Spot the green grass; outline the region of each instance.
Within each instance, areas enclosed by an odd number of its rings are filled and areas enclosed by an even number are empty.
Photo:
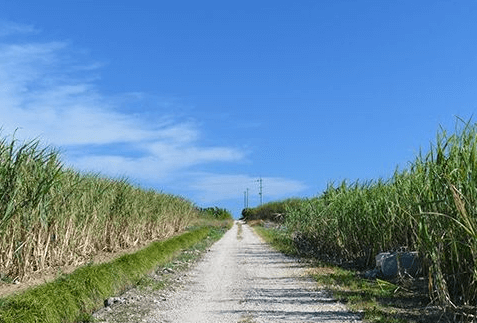
[[[228,210],[217,208],[199,209],[191,202],[181,197],[133,186],[125,179],[111,179],[98,174],[82,173],[64,167],[56,150],[49,147],[42,147],[39,141],[20,142],[13,137],[0,140],[0,279],[5,282],[21,281],[38,272],[51,267],[76,266],[89,263],[69,275],[63,275],[55,281],[7,298],[0,300],[0,322],[72,322],[79,317],[88,318],[90,311],[100,305],[105,297],[119,292],[138,282],[146,273],[159,264],[167,262],[181,249],[186,248],[209,235],[216,238],[221,235],[214,227],[231,227],[232,217]],[[132,247],[144,245],[152,241],[156,241],[135,254],[125,255],[107,264],[94,265],[89,262],[99,252],[116,252]],[[188,227],[190,232],[177,236]]]
[[[426,153],[420,152],[406,170],[397,169],[390,178],[332,184],[320,195],[313,198],[272,203],[253,210],[243,210],[255,217],[269,219],[269,210],[285,210],[280,218],[280,222],[288,231],[280,233],[294,238],[289,248],[300,248],[297,242],[310,247],[314,254],[359,263],[364,267],[374,266],[374,256],[380,252],[396,250],[402,247],[418,251],[431,280],[429,286],[429,296],[435,301],[454,309],[461,306],[475,305],[477,301],[477,175],[477,124],[458,120],[453,134],[441,129]]]
[[[287,208],[292,207],[296,204],[300,204],[301,200],[297,198],[291,198],[281,201],[273,201],[254,208],[243,209],[242,214],[242,219],[246,221],[256,220],[259,219],[263,220],[282,221],[284,213],[286,213]]]
[[[326,269],[321,268],[317,268],[312,276],[316,280],[318,284],[332,291],[335,298],[345,303],[351,310],[364,313],[364,319],[369,322],[385,322],[389,323],[408,322],[402,318],[396,317],[396,311],[382,302],[381,299],[400,298],[394,293],[398,290],[398,286],[386,281],[378,280],[372,281],[358,277],[355,272],[346,270],[336,267],[323,267]]]
[[[197,249],[208,239],[217,239],[224,231],[209,226],[194,230],[164,241],[155,242],[136,253],[122,256],[112,262],[98,265],[90,265],[79,268],[71,274],[65,275],[50,283],[45,284],[16,295],[0,300],[0,322],[4,323],[23,322],[47,322],[51,323],[70,322],[75,322],[82,317],[88,317],[92,311],[101,307],[105,299],[120,293],[130,287],[136,285],[143,280],[145,275],[153,270],[158,266],[164,265],[171,261],[181,250],[189,248],[195,244]]]
[[[51,267],[70,265],[85,263],[99,251],[116,251],[143,244],[150,241],[167,238],[183,230],[200,214],[191,202],[177,196],[133,186],[125,179],[112,179],[96,174],[81,173],[63,166],[57,151],[48,147],[42,147],[38,141],[20,142],[13,138],[0,140],[0,275],[3,280],[23,279],[35,272]]]
[[[224,234],[224,233],[230,229],[232,225],[231,221],[221,221],[221,223],[210,226],[211,229],[208,235],[205,239],[201,239],[189,248],[183,250],[169,262],[159,268],[169,268],[175,271],[181,271],[187,269],[190,263],[198,259],[212,244],[220,239]],[[154,290],[161,290],[170,285],[167,277],[159,281],[146,274],[138,283],[138,287],[143,289],[148,288]]]
[[[409,322],[404,318],[400,318],[397,314],[397,310],[388,304],[392,300],[398,300],[402,298],[403,294],[399,292],[400,287],[384,280],[369,280],[359,277],[356,272],[329,265],[315,259],[310,266],[308,273],[317,283],[320,286],[332,292],[334,298],[346,303],[350,310],[357,312],[363,313],[364,318],[367,322],[398,323]],[[298,255],[299,251],[295,248],[289,236],[277,229],[268,229],[255,225],[254,230],[270,244],[275,249],[286,254],[294,256]]]
[[[295,247],[293,241],[289,235],[284,232],[280,230],[272,229],[266,229],[261,226],[254,226],[254,230],[268,242],[271,246],[285,254],[292,255],[297,255],[298,251]]]

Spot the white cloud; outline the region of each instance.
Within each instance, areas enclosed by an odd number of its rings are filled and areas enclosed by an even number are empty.
[[[246,188],[258,188],[257,178],[246,175],[220,175],[208,173],[194,173],[194,166],[220,162],[235,162],[244,160],[247,153],[234,147],[201,145],[201,131],[194,121],[180,119],[170,111],[176,108],[174,99],[167,98],[158,103],[150,95],[138,92],[130,93],[118,93],[111,96],[101,93],[96,83],[98,70],[103,64],[82,58],[74,59],[77,55],[67,42],[0,43],[0,118],[1,136],[11,135],[17,128],[16,137],[20,139],[40,138],[43,143],[62,148],[68,166],[81,170],[98,172],[110,176],[125,176],[136,182],[146,182],[157,186],[167,183],[176,186],[181,183],[180,191],[188,191],[202,203],[210,203],[240,197]],[[302,182],[274,177],[263,177],[263,197],[270,199],[286,197],[303,191],[306,187]],[[0,24],[0,35],[19,33],[32,33],[36,31],[33,27],[10,24],[6,27]],[[135,109],[145,103],[154,105],[150,111]],[[164,114],[156,113],[163,107]]]
[[[68,164],[83,170],[100,171],[108,175],[123,175],[139,179],[162,179],[195,165],[216,162],[233,162],[245,157],[242,151],[229,147],[205,147],[200,144],[200,131],[193,121],[183,121],[168,113],[152,118],[138,110],[126,112],[120,110],[122,104],[140,103],[144,96],[140,93],[120,93],[111,97],[100,93],[92,75],[102,64],[94,62],[81,63],[84,59],[75,59],[74,51],[67,42],[32,43],[0,43],[0,126],[3,130],[2,136],[9,135],[19,128],[16,134],[21,139],[40,138],[43,142],[66,149]],[[128,154],[127,150],[113,154],[108,151],[107,146],[112,144],[133,146],[142,153],[138,156]],[[10,24],[0,26],[4,34],[23,31],[34,32],[32,27]],[[103,151],[92,153],[77,153],[81,148],[89,145],[103,147]]]
[[[177,176],[179,171],[183,171],[195,165],[216,162],[231,162],[240,160],[244,157],[243,153],[232,148],[219,147],[215,148],[202,148],[189,145],[184,147],[155,142],[150,145],[146,144],[140,146],[145,149],[146,155],[142,157],[136,157],[134,158],[125,156],[99,155],[81,156],[72,159],[75,166],[83,170],[89,170],[112,176],[127,176],[135,179],[149,182],[169,180],[175,176]]]
[[[27,34],[38,33],[39,31],[31,25],[20,24],[8,21],[0,21],[0,37],[3,37],[16,34]]]
[[[190,187],[197,192],[198,200],[203,203],[214,203],[218,201],[229,199],[237,199],[237,197],[243,196],[244,191],[249,188],[251,194],[257,195],[259,188],[258,177],[252,177],[248,175],[228,175],[206,174],[196,174],[193,183]],[[262,185],[264,201],[278,199],[292,196],[305,190],[307,187],[303,182],[277,177],[262,177]]]

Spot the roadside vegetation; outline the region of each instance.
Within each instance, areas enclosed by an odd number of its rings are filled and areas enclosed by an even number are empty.
[[[20,142],[13,137],[0,140],[0,286],[28,280],[32,275],[54,268],[61,272],[61,268],[68,266],[79,267],[72,274],[66,275],[59,274],[56,280],[30,289],[19,294],[0,299],[0,322],[73,322],[102,304],[105,297],[110,297],[137,283],[143,276],[159,265],[168,261],[180,250],[191,246],[206,238],[218,228],[230,228],[233,221],[230,213],[226,210],[215,208],[201,209],[181,197],[133,186],[125,179],[112,179],[96,174],[85,174],[63,166],[57,151],[49,147],[42,147],[39,141]],[[107,263],[95,264],[92,259],[99,253],[117,253],[133,247],[142,248],[139,252],[124,255]]]
[[[128,289],[137,286],[144,286],[148,280],[147,275],[154,271],[159,267],[168,265],[176,257],[181,255],[179,251],[193,247],[199,249],[207,238],[217,240],[230,226],[231,221],[224,221],[222,227],[204,226],[163,241],[157,241],[135,253],[124,255],[108,263],[87,265],[79,268],[69,275],[61,275],[55,281],[32,288],[22,293],[13,295],[0,300],[0,323],[26,322],[45,322],[52,323],[92,321],[92,312],[104,306],[104,301],[110,297],[119,295]]]
[[[362,313],[365,322],[384,323],[424,322],[429,323],[438,321],[445,322],[454,321],[456,316],[450,315],[445,316],[441,308],[430,304],[425,287],[422,281],[402,281],[394,282],[378,279],[365,279],[357,269],[350,268],[346,269],[342,266],[334,265],[315,257],[307,251],[304,253],[287,232],[281,228],[270,226],[265,228],[262,221],[249,221],[256,232],[275,249],[290,256],[299,257],[308,269],[306,273],[316,281],[318,285],[330,291],[335,299],[346,304],[351,311]]]
[[[435,304],[439,304],[449,310],[471,318],[476,314],[477,292],[477,125],[459,120],[453,133],[449,134],[444,128],[439,131],[435,143],[431,144],[427,153],[420,153],[407,169],[395,171],[391,178],[350,183],[345,181],[338,185],[331,184],[321,195],[307,199],[277,202],[252,210],[244,210],[243,219],[270,219],[270,213],[278,220],[279,226],[273,237],[290,251],[300,253],[309,253],[329,263],[353,263],[358,270],[374,266],[374,258],[379,252],[405,249],[418,251],[422,260],[428,284],[428,297]]]
[[[283,216],[288,210],[297,207],[302,203],[302,199],[296,198],[290,198],[285,200],[279,201],[273,201],[254,208],[247,208],[242,210],[242,218],[248,221],[255,220],[260,220],[264,221],[267,220],[277,222],[283,222],[284,219]]]
[[[101,251],[113,252],[155,240],[167,238],[183,230],[199,214],[192,203],[180,197],[135,187],[124,180],[111,179],[95,174],[85,174],[63,167],[56,151],[49,148],[42,148],[38,141],[20,143],[14,139],[0,141],[0,270],[2,281],[21,281],[32,273],[51,267],[85,264],[97,253]]]

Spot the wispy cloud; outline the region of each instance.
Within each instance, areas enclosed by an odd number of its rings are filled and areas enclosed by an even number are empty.
[[[132,157],[124,155],[78,155],[72,159],[75,166],[85,170],[91,170],[114,176],[121,176],[125,175],[137,179],[148,182],[169,179],[178,176],[177,172],[186,170],[195,165],[217,162],[232,162],[240,160],[244,158],[244,153],[236,149],[224,147],[202,147],[194,146],[194,142],[181,143],[164,141],[159,140],[148,143],[139,144],[136,148],[143,152],[142,156],[138,157]],[[180,142],[183,138],[178,138]]]
[[[165,111],[163,116],[157,116],[152,119],[147,113],[121,111],[121,98],[138,105],[144,96],[140,93],[128,94],[118,94],[113,97],[100,93],[92,73],[96,73],[101,64],[94,62],[81,63],[84,58],[74,59],[74,51],[67,42],[31,43],[0,43],[0,125],[3,129],[3,133],[10,134],[19,128],[18,135],[29,139],[38,137],[50,144],[66,149],[69,161],[74,166],[85,170],[100,171],[109,175],[121,174],[141,179],[164,178],[164,174],[170,174],[195,165],[213,162],[225,162],[236,161],[245,157],[241,150],[231,147],[204,147],[199,142],[200,130],[194,122],[189,120],[185,121]],[[133,146],[142,153],[138,156],[130,156],[126,148],[120,153],[111,154],[107,149],[110,144]],[[10,24],[3,28],[3,33],[18,31],[32,31],[32,27]],[[92,154],[81,154],[81,149],[89,145],[104,146]]]
[[[197,198],[203,203],[212,203],[223,200],[236,198],[242,195],[247,188],[254,191],[258,191],[259,184],[258,177],[254,177],[247,175],[240,174],[236,175],[225,175],[202,173],[204,174],[195,174],[193,182],[190,187],[200,193]],[[308,188],[303,182],[277,177],[262,177],[262,183],[263,195],[267,200],[274,199],[278,199],[291,196],[302,192]]]
[[[244,150],[229,146],[202,145],[203,134],[197,122],[190,118],[178,115],[174,99],[158,99],[149,94],[137,92],[106,95],[99,90],[98,75],[103,64],[92,61],[73,48],[68,42],[13,42],[0,38],[0,125],[3,136],[16,132],[17,139],[39,138],[42,142],[62,149],[67,165],[80,170],[98,172],[110,176],[126,176],[132,180],[161,186],[165,183],[181,183],[182,188],[175,191],[187,191],[204,203],[211,203],[236,197],[248,187],[253,187],[255,178],[245,175],[219,175],[211,173],[197,173],[195,166],[243,161],[248,155]],[[304,183],[282,178],[264,177],[264,194],[271,198],[279,198],[305,190]],[[19,33],[37,33],[36,29],[30,26],[0,23],[0,35]]]
[[[20,24],[9,21],[0,21],[0,37],[3,37],[16,34],[30,34],[35,33],[33,34],[39,33],[39,29],[38,31],[34,26],[30,25]]]

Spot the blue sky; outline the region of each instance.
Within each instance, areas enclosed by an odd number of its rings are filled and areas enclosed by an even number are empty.
[[[258,178],[263,177],[263,202],[291,197],[310,197],[321,193],[331,181],[385,178],[391,176],[396,166],[406,167],[422,147],[424,151],[434,139],[440,125],[452,131],[457,115],[467,120],[473,116],[477,101],[477,2],[470,1],[148,1],[3,1],[0,13],[0,124],[3,136],[10,136],[18,127],[17,138],[35,138],[60,149],[65,163],[79,170],[93,171],[114,177],[126,176],[135,184],[187,197],[198,205],[226,207],[239,217],[244,201],[244,191],[249,187],[249,205],[258,204]]]

